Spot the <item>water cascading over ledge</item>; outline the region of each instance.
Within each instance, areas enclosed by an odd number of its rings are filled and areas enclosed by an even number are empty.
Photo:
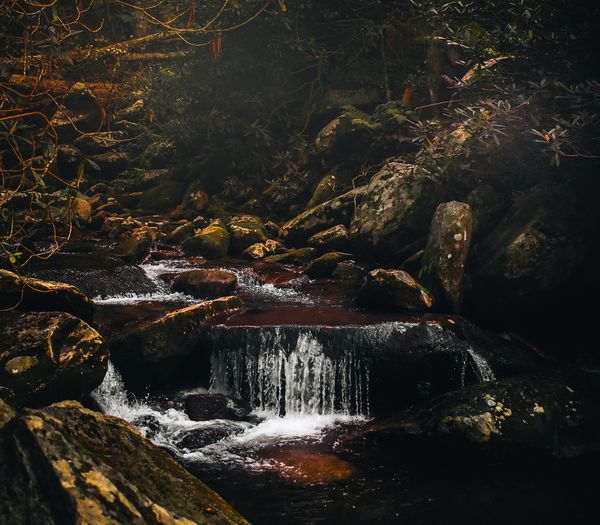
[[[472,348],[438,325],[393,322],[374,325],[329,327],[320,326],[213,327],[203,336],[201,346],[211,354],[211,390],[248,401],[254,409],[279,414],[333,414],[366,415],[387,412],[405,404],[475,382],[493,379],[494,375],[486,360]]]

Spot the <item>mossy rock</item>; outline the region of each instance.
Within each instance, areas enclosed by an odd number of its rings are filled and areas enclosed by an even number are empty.
[[[38,523],[57,525],[93,524],[98,525],[126,524],[137,525],[247,525],[247,521],[214,492],[186,470],[165,451],[154,445],[130,424],[121,419],[92,411],[73,401],[58,403],[43,409],[18,412],[0,400],[0,422],[3,446],[0,450],[0,516],[9,517],[12,524]]]
[[[318,233],[310,237],[307,242],[311,246],[323,250],[329,250],[342,249],[349,245],[349,236],[348,229],[342,225],[337,225],[328,229]]]
[[[221,221],[214,221],[210,225],[186,240],[182,246],[184,253],[188,256],[201,256],[210,259],[215,259],[223,257],[227,255],[229,251],[230,241],[229,233]]]
[[[307,205],[307,209],[312,208],[335,197],[337,192],[337,178],[335,174],[329,174],[322,178],[317,185],[310,200]]]
[[[287,251],[286,253],[269,256],[262,260],[266,263],[287,264],[303,264],[315,258],[317,254],[317,250],[307,246],[306,248],[294,249]]]
[[[268,238],[265,227],[261,219],[255,216],[249,215],[245,215],[232,218],[227,225],[230,234],[231,242],[231,248],[233,253],[240,253],[254,244],[265,242]]]
[[[100,334],[83,321],[69,314],[56,312],[32,313],[4,312],[0,327],[0,386],[9,388],[14,392],[16,401],[20,404],[29,405],[42,405],[64,399],[80,399],[87,395],[101,383],[107,368],[108,358],[108,350]]]
[[[340,262],[348,260],[351,258],[351,254],[340,252],[331,252],[325,254],[311,262],[304,272],[305,273],[312,278],[330,277]]]
[[[184,193],[185,187],[182,183],[174,181],[167,181],[143,192],[139,201],[139,205],[144,211],[159,212],[163,212],[171,209],[175,207],[180,203]]]
[[[358,300],[362,305],[377,309],[390,310],[402,310],[427,311],[433,306],[434,300],[433,295],[406,272],[399,270],[377,269],[368,273],[365,283],[359,291]]]

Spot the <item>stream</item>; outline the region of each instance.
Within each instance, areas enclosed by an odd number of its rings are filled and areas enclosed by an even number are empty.
[[[443,475],[399,452],[399,460],[389,461],[380,453],[356,457],[340,446],[346,436],[387,413],[400,401],[407,403],[475,382],[493,380],[496,372],[486,358],[469,345],[457,346],[439,325],[417,318],[368,313],[355,308],[342,291],[324,283],[312,282],[302,275],[289,275],[281,282],[266,282],[252,268],[236,263],[222,267],[238,275],[239,293],[247,304],[247,312],[206,329],[199,343],[210,355],[210,376],[199,370],[197,384],[135,394],[129,391],[118,370],[111,362],[106,378],[92,396],[102,411],[132,423],[147,437],[178,459],[186,468],[216,490],[254,524],[269,524],[424,523],[503,523],[518,511],[524,522],[560,512],[578,512],[568,501],[554,508],[554,495],[580,502],[581,492],[589,489],[575,482],[566,493],[558,475],[547,472],[553,466],[541,465],[534,475],[520,475],[499,465],[496,470],[462,469],[450,460]],[[116,291],[81,273],[70,279],[87,285],[94,296],[102,332],[114,334],[135,322],[159,317],[163,312],[200,301],[191,297],[170,292],[169,278],[195,265],[178,259],[145,263]],[[412,354],[397,363],[388,360],[390,344],[413,351],[415,334],[426,341],[427,353],[422,365],[414,365]],[[224,406],[224,415],[197,421],[190,417],[190,409],[219,401]],[[500,497],[509,503],[490,516],[490,503]],[[545,495],[543,509],[532,503],[542,490]]]

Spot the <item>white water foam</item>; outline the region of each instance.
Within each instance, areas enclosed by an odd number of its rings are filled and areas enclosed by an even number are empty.
[[[159,261],[142,264],[140,266],[150,281],[154,284],[155,290],[149,293],[138,293],[131,291],[124,291],[120,294],[106,297],[98,296],[93,299],[96,304],[103,305],[131,305],[146,302],[170,302],[188,304],[193,304],[198,302],[198,300],[186,294],[172,292],[169,284],[161,278],[162,275],[170,273],[179,273],[193,268],[190,264],[183,260],[169,260],[165,261]]]

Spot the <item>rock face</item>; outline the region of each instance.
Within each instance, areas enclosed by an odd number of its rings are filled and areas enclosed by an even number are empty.
[[[380,309],[403,309],[419,311],[429,310],[433,305],[434,299],[430,292],[416,281],[406,272],[399,270],[378,269],[369,273],[364,284],[360,290],[358,298],[361,304]]]
[[[92,319],[94,309],[93,302],[76,287],[65,283],[21,277],[15,273],[5,270],[0,270],[0,308],[10,308],[16,306],[19,310],[30,311],[61,311],[69,313],[88,321]]]
[[[235,274],[227,271],[208,269],[201,269],[183,272],[174,279],[172,289],[177,292],[182,292],[198,298],[213,298],[225,296],[235,291],[237,284],[237,278]]]
[[[292,242],[305,241],[313,235],[328,228],[341,224],[349,224],[354,214],[355,209],[367,191],[367,187],[360,187],[305,211],[301,214],[284,225],[281,230],[281,236],[286,239]]]
[[[419,278],[428,289],[432,291],[436,298],[438,306],[446,308],[455,313],[459,311],[462,301],[462,296],[464,273],[473,231],[471,210],[468,204],[453,201],[441,204],[436,211],[432,222],[428,241],[421,260],[422,264]]]
[[[157,320],[137,326],[111,343],[111,357],[122,374],[128,385],[137,386],[163,382],[171,378],[183,360],[195,351],[196,336],[208,320],[218,316],[226,316],[243,311],[243,301],[236,296],[228,296],[170,312]]]
[[[40,410],[28,410],[18,414],[0,400],[0,495],[0,517],[10,516],[10,524],[42,523],[50,525],[66,525],[80,523],[103,525],[122,523],[141,525],[186,525],[201,524],[230,525],[247,523],[238,513],[213,491],[184,469],[166,452],[155,446],[130,425],[122,420],[91,411],[72,401],[56,404]]]
[[[374,248],[376,252],[389,256],[426,234],[427,229],[436,208],[444,199],[442,185],[434,177],[417,166],[395,162],[390,162],[373,178],[367,188],[365,197],[358,208],[350,228],[350,236],[358,248],[367,253]]]
[[[267,241],[268,236],[264,225],[261,219],[257,217],[248,215],[235,217],[227,224],[231,240],[231,248],[234,253],[240,253],[256,243],[262,243]]]
[[[230,242],[230,238],[227,230],[221,221],[217,220],[212,223],[207,227],[185,241],[182,246],[184,253],[189,256],[202,256],[208,259],[214,259],[226,256],[229,250]]]
[[[535,377],[517,377],[475,385],[459,391],[447,393],[421,405],[417,405],[383,422],[377,422],[353,438],[354,442],[366,441],[372,446],[385,443],[408,450],[412,447],[421,448],[427,454],[441,449],[446,454],[463,453],[470,454],[482,452],[499,454],[507,458],[523,458],[522,454],[561,457],[572,457],[600,451],[600,406],[597,399],[600,394],[595,377],[554,373]]]
[[[21,313],[11,312],[3,314],[0,323],[0,386],[7,387],[14,391],[17,402],[28,405],[43,404],[70,398],[81,398],[89,393],[100,384],[106,371],[108,359],[108,351],[100,335],[86,323],[66,313],[49,312],[43,313]]]

